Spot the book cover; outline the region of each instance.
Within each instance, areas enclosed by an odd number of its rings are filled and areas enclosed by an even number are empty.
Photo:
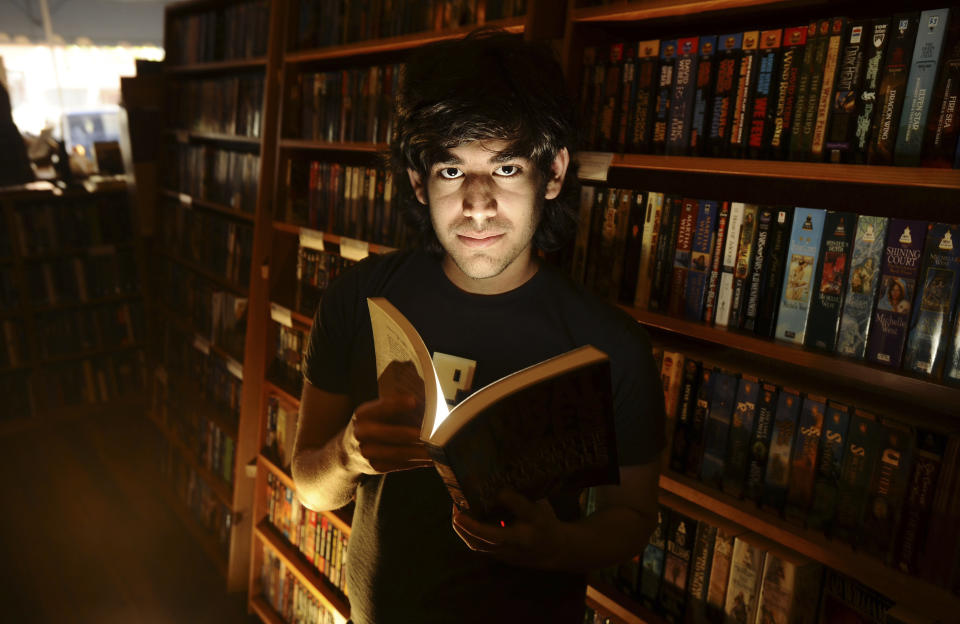
[[[724,605],[725,622],[755,622],[757,599],[760,588],[764,561],[767,551],[772,544],[766,540],[753,534],[745,534],[735,538],[731,559],[728,585]]]
[[[649,305],[650,292],[653,281],[654,261],[655,252],[659,244],[660,229],[663,210],[664,194],[655,192],[648,193],[643,229],[642,244],[636,291],[634,298],[634,306],[640,309],[647,309]]]
[[[752,100],[759,68],[758,57],[759,53],[760,31],[748,31],[743,33],[739,73],[734,87],[733,110],[730,129],[730,144],[728,148],[728,156],[738,157],[744,154],[748,143]]]
[[[791,465],[784,511],[786,518],[798,524],[803,525],[812,502],[817,460],[820,447],[826,408],[826,398],[819,396],[809,395],[804,398],[798,421],[796,437],[791,455]]]
[[[666,153],[672,155],[686,155],[688,151],[691,123],[694,107],[694,97],[696,89],[697,69],[699,57],[698,47],[699,41],[698,37],[677,38],[677,58],[675,68],[676,75],[669,114],[667,133]]]
[[[741,236],[741,230],[744,220],[745,204],[741,202],[732,202],[730,206],[730,216],[727,222],[726,235],[716,296],[716,302],[713,321],[715,325],[726,327],[729,321],[733,292],[733,280]]]
[[[664,154],[666,150],[666,145],[672,99],[676,77],[676,65],[678,54],[677,39],[661,40],[657,80],[655,84],[655,102],[654,106],[651,144],[652,152],[656,154]]]
[[[874,315],[867,341],[867,359],[872,362],[896,368],[900,366],[917,280],[920,275],[922,254],[927,230],[927,223],[923,221],[902,219],[892,219],[889,224]]]
[[[841,469],[835,518],[829,529],[830,533],[854,545],[861,531],[863,514],[868,494],[868,490],[879,451],[881,429],[875,416],[858,409],[853,415],[848,432]]]
[[[913,431],[906,424],[890,419],[886,419],[882,422],[878,459],[871,482],[863,520],[861,546],[863,551],[882,560],[889,565],[892,561],[896,531],[898,527],[909,479],[909,471],[912,465],[915,439]]]
[[[777,91],[780,60],[782,53],[781,45],[784,31],[783,29],[761,31],[759,43],[758,70],[748,116],[747,154],[753,159],[769,153],[770,139],[776,114]]]
[[[738,498],[743,495],[747,474],[748,463],[750,454],[750,443],[753,436],[757,403],[760,392],[760,385],[756,377],[743,375],[739,382],[728,437],[728,448],[723,470],[722,487],[723,491]]]
[[[923,139],[926,130],[927,122],[933,91],[942,53],[944,49],[944,40],[950,16],[950,8],[928,10],[921,13],[909,74],[905,87],[906,91],[894,152],[894,164],[906,166],[919,166]]]
[[[706,151],[706,142],[709,134],[711,111],[710,107],[717,70],[717,35],[701,36],[698,45],[699,53],[696,80],[693,101],[693,113],[691,121],[689,140],[689,154],[695,156],[703,155]]]
[[[471,394],[452,409],[448,408],[432,358],[416,330],[403,315],[384,298],[368,298],[375,347],[378,384],[382,396],[404,391],[422,398],[425,412],[420,434],[451,497],[458,507],[483,519],[508,519],[508,512],[496,501],[500,491],[507,486],[534,501],[558,491],[619,482],[609,361],[605,354],[588,345],[513,373]],[[523,427],[519,426],[516,415],[523,414]]]
[[[680,196],[668,195],[664,200],[662,211],[659,236],[655,253],[651,287],[648,302],[648,308],[655,311],[666,311],[669,296],[670,280],[672,274],[673,260],[682,202]]]
[[[852,578],[830,568],[824,568],[822,587],[817,622],[830,623],[885,624],[887,611],[893,604],[892,600]]]
[[[833,520],[836,507],[838,488],[848,426],[850,420],[849,407],[831,400],[828,404],[823,427],[820,455],[817,462],[812,505],[806,519],[807,527],[822,530]]]
[[[945,454],[947,437],[941,433],[921,428],[916,432],[916,443],[913,462],[902,513],[902,518],[894,545],[892,564],[903,573],[914,575],[918,572],[918,558],[925,546],[925,533],[928,526],[932,504]]]
[[[857,220],[857,227],[852,247],[851,254],[849,277],[843,304],[835,351],[839,354],[860,359],[865,358],[867,339],[871,324],[887,233],[888,217],[860,215]]]
[[[690,254],[690,266],[687,274],[683,316],[689,320],[700,321],[703,312],[707,288],[708,274],[712,266],[712,257],[718,210],[718,203],[711,200],[700,200]]]
[[[779,624],[812,623],[816,621],[816,607],[824,568],[821,564],[789,549],[774,546],[767,552],[764,562],[762,577],[757,603],[757,622],[764,624]]]
[[[709,155],[717,157],[726,155],[730,140],[732,120],[735,105],[736,93],[735,89],[739,74],[740,59],[742,51],[743,32],[718,36],[717,71],[712,100],[708,149]]]
[[[801,71],[807,40],[807,26],[784,28],[782,43],[782,56],[775,87],[776,99],[774,110],[774,117],[770,134],[768,156],[773,159],[785,159],[789,152],[789,143],[795,121],[795,117],[798,101]]]
[[[826,211],[822,209],[796,208],[794,212],[790,242],[787,250],[782,291],[776,325],[775,338],[801,345],[804,340],[811,297],[813,272],[818,258]]]
[[[713,240],[710,269],[707,279],[702,318],[705,323],[711,324],[715,315],[717,292],[719,284],[719,277],[722,270],[722,262],[723,252],[725,248],[730,211],[730,203],[724,200],[720,205],[717,217],[716,234]]]
[[[685,467],[687,454],[689,450],[689,441],[697,400],[697,395],[701,374],[701,362],[687,357],[683,367],[683,378],[681,384],[680,399],[671,447],[671,456],[669,465],[672,470],[682,473]]]
[[[878,95],[878,91],[883,71],[883,61],[890,36],[891,21],[888,16],[868,21],[863,41],[864,51],[862,83],[858,93],[855,126],[855,133],[853,149],[849,154],[849,162],[862,163],[866,162],[868,147],[871,136],[871,127]]]
[[[699,477],[704,450],[704,437],[706,423],[710,408],[710,403],[713,392],[713,386],[714,370],[702,364],[700,374],[700,378],[697,390],[697,398],[693,417],[690,422],[688,441],[688,450],[686,458],[685,474],[694,477]]]
[[[685,309],[686,305],[685,299],[688,273],[690,271],[692,244],[697,224],[699,208],[699,203],[696,199],[684,198],[681,201],[677,229],[677,236],[674,248],[671,281],[667,306],[667,311],[671,316],[680,317]]]
[[[671,510],[666,538],[663,579],[661,583],[658,602],[669,621],[681,622],[685,611],[688,579],[690,568],[692,551],[698,523],[692,518],[675,510]]]
[[[753,260],[757,230],[757,224],[758,206],[745,203],[737,253],[733,273],[733,284],[731,301],[729,311],[728,325],[735,328],[740,327],[749,286],[748,279],[751,265]]]
[[[670,510],[660,503],[657,513],[657,524],[642,554],[642,565],[640,574],[639,593],[639,598],[643,604],[649,608],[655,608],[660,591],[660,587],[663,576],[664,564],[666,549],[666,539],[667,531],[670,520]]]
[[[755,330],[757,316],[760,305],[761,284],[764,265],[767,259],[770,231],[775,212],[773,208],[760,206],[758,210],[757,223],[757,234],[754,249],[754,253],[747,279],[747,294],[742,315],[741,328],[751,332]]]
[[[928,377],[939,377],[945,360],[947,343],[949,339],[949,321],[954,317],[957,303],[957,294],[960,289],[960,225],[936,224],[930,223],[928,227],[923,263],[904,354],[904,369]]]
[[[840,57],[840,52],[847,21],[843,18],[833,18],[830,22],[827,49],[823,70],[817,107],[817,111],[811,143],[810,152],[810,160],[819,161],[824,160],[824,147],[827,129],[832,111],[831,105]]]
[[[783,509],[787,494],[793,444],[796,437],[797,422],[802,402],[798,392],[784,387],[778,394],[777,408],[775,412],[769,448],[763,488],[763,505],[778,511]]]
[[[828,161],[838,163],[851,161],[850,154],[854,148],[858,107],[864,72],[864,59],[869,43],[867,39],[870,23],[858,21],[850,23],[840,53],[839,69],[830,105],[830,121],[826,137],[825,148]]]
[[[826,216],[810,309],[808,316],[807,331],[804,342],[806,346],[828,351],[833,351],[835,345],[849,265],[850,249],[855,229],[856,215],[850,212],[837,212],[829,211]]]
[[[657,96],[657,84],[659,79],[658,66],[658,60],[660,52],[660,41],[655,39],[638,42],[637,48],[636,75],[634,79],[635,85],[635,93],[630,116],[630,127],[628,134],[627,151],[633,153],[649,153],[652,134],[654,108]]]
[[[712,558],[710,566],[706,600],[706,611],[708,622],[723,622],[727,590],[729,583],[731,564],[735,539],[747,533],[743,528],[728,522],[718,523]]]
[[[960,118],[957,113],[958,97],[960,93],[960,21],[954,13],[949,21],[941,63],[932,97],[931,108],[924,139],[921,162],[923,166],[946,168],[951,168],[960,133]]]
[[[686,610],[684,621],[690,624],[707,624],[707,593],[709,585],[709,576],[718,529],[717,525],[703,518],[698,518],[697,530],[691,557]]]
[[[798,116],[795,132],[791,139],[790,154],[791,160],[810,160],[812,155],[811,151],[819,108],[821,92],[823,87],[830,37],[831,19],[818,20],[815,26],[815,37],[808,32],[808,47],[812,50],[809,64],[805,64],[805,71],[807,75],[806,96],[803,105],[802,116]]]
[[[625,246],[623,254],[623,272],[620,284],[618,299],[620,303],[630,305],[634,304],[640,273],[640,269],[643,253],[644,230],[648,193],[644,191],[632,191],[632,200],[628,216]]]
[[[721,489],[729,431],[734,410],[737,387],[737,377],[733,374],[720,371],[716,371],[711,378],[712,388],[709,411],[704,426],[704,441],[700,477],[704,483],[717,489]]]
[[[758,503],[762,501],[763,487],[776,408],[778,400],[777,387],[771,384],[764,383],[761,387],[756,404],[755,419],[755,426],[750,440],[747,470],[744,493],[747,498]]]
[[[757,335],[770,337],[774,335],[784,273],[793,220],[793,209],[789,207],[777,207],[774,212],[774,217],[770,227],[769,241],[767,247],[769,251],[765,253],[764,263],[761,270],[757,318],[753,329]]]
[[[867,158],[868,164],[893,164],[893,153],[903,105],[912,55],[917,34],[919,19],[919,13],[895,15],[891,23],[890,35],[883,63],[883,75],[881,79],[871,127]]]

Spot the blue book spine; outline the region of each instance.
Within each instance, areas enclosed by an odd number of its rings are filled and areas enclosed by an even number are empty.
[[[779,393],[777,407],[774,418],[774,425],[771,437],[764,482],[763,501],[765,505],[777,510],[782,510],[786,499],[789,482],[792,449],[796,433],[797,422],[801,406],[800,396],[794,391],[785,388]]]
[[[756,410],[760,387],[757,379],[749,376],[743,376],[740,381],[730,427],[728,450],[724,469],[723,484],[723,490],[732,495],[739,497],[743,494],[746,481],[748,463],[750,456],[750,443],[753,434]]]
[[[654,152],[658,154],[665,154],[670,116],[670,110],[675,83],[677,54],[677,39],[661,41],[658,78],[655,87],[656,98],[654,106],[654,115],[652,144]]]
[[[826,408],[826,398],[808,395],[804,400],[798,422],[798,428],[792,452],[790,473],[789,477],[785,513],[787,518],[803,525],[808,510],[812,502],[817,460],[820,446]]]
[[[700,200],[690,256],[690,264],[686,280],[685,315],[687,319],[698,321],[701,319],[706,291],[707,278],[711,268],[717,215],[719,210],[718,202],[711,200]]]
[[[781,298],[775,334],[775,338],[803,345],[811,298],[813,277],[818,258],[826,211],[822,209],[796,208],[794,216],[791,238],[787,253]]]
[[[850,268],[835,350],[839,354],[862,359],[866,352],[867,338],[872,318],[876,291],[879,279],[888,223],[888,217],[859,215],[851,253]]]
[[[950,14],[950,9],[927,10],[921,14],[906,91],[906,98],[901,116],[894,155],[894,161],[896,165],[919,166],[923,140],[937,73]]]
[[[696,89],[693,100],[693,114],[691,122],[689,145],[691,155],[701,155],[705,150],[704,144],[709,132],[709,111],[716,74],[716,57],[717,35],[701,37],[698,44],[699,54],[697,69]]]
[[[685,155],[688,149],[691,121],[694,107],[693,100],[697,86],[698,42],[697,37],[677,39],[678,55],[676,66],[676,77],[674,81],[674,90],[671,102],[667,136],[667,153],[673,155]]]
[[[713,385],[709,413],[706,420],[704,434],[704,448],[700,476],[705,483],[719,489],[721,485],[726,454],[728,437],[735,401],[737,385],[737,379],[735,375],[718,371],[713,376],[712,381]]]
[[[812,506],[806,518],[808,528],[822,529],[832,521],[836,508],[839,482],[843,458],[844,446],[850,419],[849,407],[830,401],[828,405],[824,422],[814,486]]]

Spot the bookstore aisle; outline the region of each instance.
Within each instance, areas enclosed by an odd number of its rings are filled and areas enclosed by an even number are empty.
[[[223,577],[202,550],[195,548],[184,524],[155,492],[163,486],[153,461],[155,437],[150,435],[152,424],[141,414],[106,410],[95,417],[62,421],[48,420],[44,424],[0,436],[0,472],[7,476],[0,486],[5,511],[0,518],[0,556],[5,574],[0,594],[2,622],[97,624],[125,623],[152,624],[179,624],[189,622],[242,624],[257,621],[246,616],[246,596],[224,592]]]

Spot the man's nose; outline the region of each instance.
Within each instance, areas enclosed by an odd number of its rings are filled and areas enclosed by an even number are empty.
[[[463,214],[480,224],[485,219],[495,216],[497,208],[497,203],[495,195],[495,183],[487,176],[479,176],[467,175],[463,189]]]

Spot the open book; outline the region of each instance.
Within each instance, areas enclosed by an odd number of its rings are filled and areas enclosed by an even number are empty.
[[[392,379],[393,386],[423,397],[425,407],[420,436],[425,443],[437,469],[457,506],[483,520],[508,520],[506,512],[496,501],[503,488],[511,488],[533,501],[561,492],[592,486],[619,482],[613,414],[610,364],[607,355],[590,345],[581,347],[508,375],[474,392],[453,408],[449,409],[432,358],[418,332],[404,316],[384,298],[368,298],[374,340],[378,379],[383,390],[384,371],[394,362],[410,363],[417,373]]]

